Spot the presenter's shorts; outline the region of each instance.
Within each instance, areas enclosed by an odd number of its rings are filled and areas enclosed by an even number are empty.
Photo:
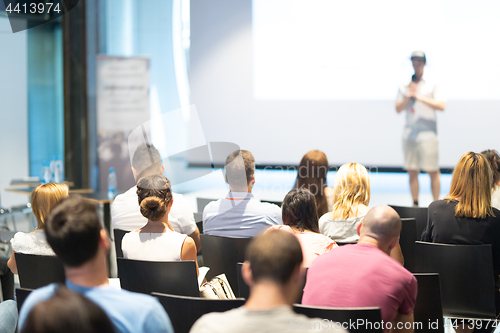
[[[439,171],[438,160],[438,138],[436,137],[420,141],[415,141],[403,140],[404,157],[405,158],[404,165],[405,170],[423,170],[424,172],[428,172]]]

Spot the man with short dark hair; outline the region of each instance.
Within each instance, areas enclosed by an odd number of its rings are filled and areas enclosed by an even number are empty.
[[[398,262],[389,256],[390,251],[398,244],[402,223],[396,211],[388,206],[378,206],[369,210],[367,214],[357,227],[360,238],[356,245],[345,245],[318,257],[309,268],[302,304],[306,305],[332,307],[380,307],[385,330],[390,332],[390,324],[393,328],[393,332],[413,332],[413,329],[406,330],[401,328],[413,327],[413,314],[417,293],[417,282],[415,277]]]
[[[109,286],[107,262],[106,260],[110,245],[107,232],[101,227],[95,206],[80,197],[69,197],[54,208],[45,224],[45,233],[49,244],[63,263],[66,277],[66,284],[69,289],[81,293],[101,307],[106,313],[114,325],[116,332],[173,332],[170,320],[162,307],[157,300],[150,296],[117,289]],[[34,305],[51,297],[57,288],[57,284],[52,284],[32,292],[23,305],[19,318],[19,326],[21,330],[30,310]]]
[[[120,229],[128,231],[134,231],[140,229],[147,223],[147,219],[140,213],[137,194],[137,185],[122,194],[117,196],[111,205],[112,229]],[[195,242],[198,253],[201,249],[200,232],[196,225],[193,214],[187,202],[181,194],[173,193],[173,203],[168,217],[174,231],[190,236]],[[164,171],[161,155],[154,145],[150,144],[141,144],[135,151],[132,160],[132,171],[136,181],[143,177],[153,175],[163,175]]]
[[[246,150],[237,150],[228,156],[225,163],[225,179],[231,189],[225,198],[209,203],[205,208],[203,214],[203,226],[204,234],[218,236],[237,238],[247,238],[255,236],[262,231],[274,225],[282,225],[281,210],[278,206],[268,203],[263,203],[256,199],[251,192],[255,182],[255,160],[252,154]]]
[[[311,319],[296,313],[292,310],[291,306],[298,296],[302,286],[305,272],[301,265],[303,259],[300,244],[294,235],[280,230],[272,230],[256,237],[249,245],[246,252],[246,260],[242,268],[243,278],[250,287],[250,295],[244,306],[222,313],[213,313],[202,316],[194,325],[190,332],[194,333],[215,332],[221,333],[230,332],[248,333],[259,332],[292,332],[303,330],[317,332],[346,332],[341,329],[335,329],[335,323],[327,322],[319,318]]]

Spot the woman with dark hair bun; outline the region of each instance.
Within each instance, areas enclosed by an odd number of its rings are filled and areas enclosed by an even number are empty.
[[[168,219],[168,215],[173,203],[173,197],[170,184],[167,178],[161,175],[152,175],[138,179],[137,186],[137,193],[141,214],[149,220],[146,225],[137,231],[127,233],[123,238],[122,243],[122,247],[124,258],[153,261],[161,261],[194,260],[196,264],[197,249],[194,241],[191,237],[174,231]]]
[[[492,192],[491,203],[492,207],[496,208],[500,210],[500,156],[496,150],[484,150],[481,154],[485,156],[489,162],[491,167],[493,179],[492,186]]]
[[[303,266],[308,268],[316,257],[339,246],[328,237],[319,233],[318,218],[316,206],[315,197],[310,191],[304,188],[291,190],[285,197],[282,204],[282,218],[284,225],[274,226],[267,230],[277,229],[287,231],[296,235],[301,245],[303,253]]]
[[[77,333],[111,333],[115,332],[111,322],[104,311],[96,304],[84,296],[68,289],[64,285],[60,285],[56,290],[53,296],[46,300],[35,305],[30,311],[27,317],[21,333],[30,333],[34,332],[41,333],[64,333],[68,332]]]

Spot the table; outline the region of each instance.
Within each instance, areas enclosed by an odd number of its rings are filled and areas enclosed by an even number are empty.
[[[10,186],[37,186],[41,184],[42,184],[39,178],[40,177],[24,177],[26,178],[16,179],[12,179],[10,183]],[[69,186],[74,186],[74,182],[68,181],[64,181],[63,183]]]

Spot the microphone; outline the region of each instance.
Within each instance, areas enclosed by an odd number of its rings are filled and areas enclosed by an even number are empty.
[[[409,107],[409,109],[413,114],[414,110],[414,105],[416,100],[415,97],[411,97],[410,100]],[[418,83],[418,79],[415,74],[413,75],[412,76],[412,82]]]

